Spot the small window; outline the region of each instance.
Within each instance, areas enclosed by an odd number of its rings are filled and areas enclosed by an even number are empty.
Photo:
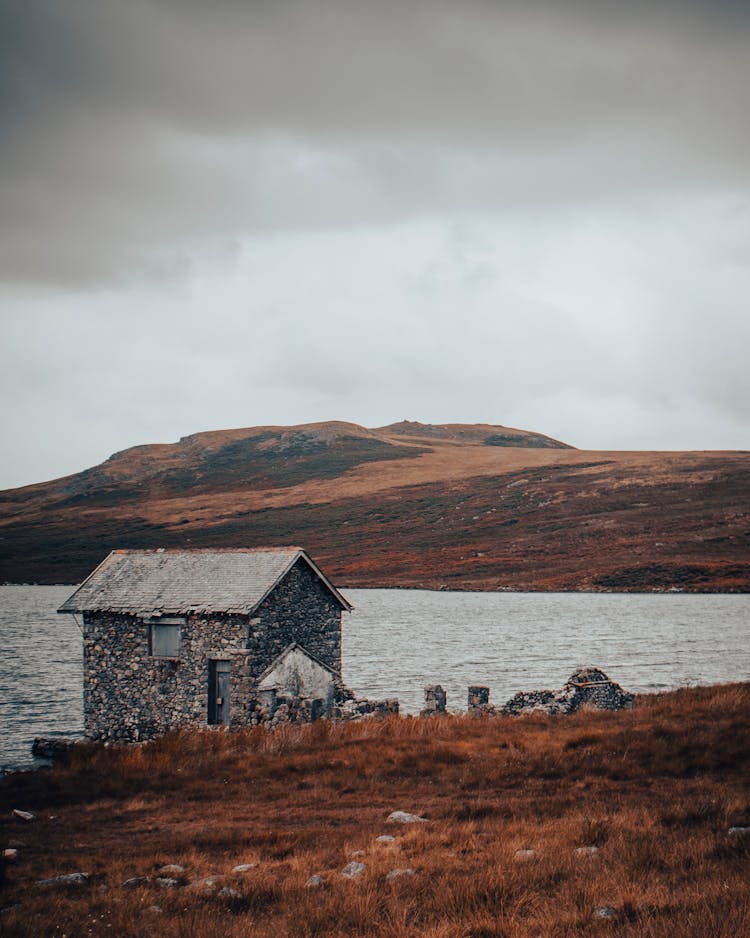
[[[150,622],[150,654],[155,657],[161,657],[176,658],[180,656],[181,640],[181,623],[172,621],[166,622]]]

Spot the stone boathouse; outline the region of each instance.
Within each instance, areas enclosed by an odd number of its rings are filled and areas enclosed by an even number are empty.
[[[352,608],[302,548],[293,547],[260,549],[113,550],[57,611],[82,615],[84,667],[84,730],[89,739],[135,741],[151,738],[179,725],[250,725],[272,716],[277,697],[310,700],[316,715],[330,711],[337,697],[347,694],[341,680],[341,613]]]

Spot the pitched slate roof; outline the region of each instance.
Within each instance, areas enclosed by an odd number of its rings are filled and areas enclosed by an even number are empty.
[[[183,615],[189,613],[230,613],[249,614],[261,603],[298,560],[303,559],[344,610],[352,607],[300,547],[281,548],[168,550],[113,550],[57,611],[63,613],[103,611],[137,614]]]

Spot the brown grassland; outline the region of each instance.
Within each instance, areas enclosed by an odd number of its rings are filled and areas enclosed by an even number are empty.
[[[729,834],[729,826],[750,824],[750,684],[738,684],[639,697],[631,712],[582,712],[573,716],[397,718],[356,723],[226,732],[184,731],[145,745],[123,748],[79,747],[67,763],[49,770],[9,775],[0,782],[3,845],[17,843],[18,861],[6,867],[0,930],[6,936],[154,935],[186,938],[383,936],[387,938],[491,938],[495,936],[750,936],[750,893],[747,880],[750,838]],[[186,867],[178,888],[161,888],[152,881],[129,889],[121,884],[131,876],[154,877],[161,866],[172,863]],[[225,874],[236,894],[225,899],[190,887],[189,883],[211,874]],[[50,890],[34,886],[36,880],[78,870],[92,874],[86,885]],[[426,824],[386,825],[388,812],[399,809],[427,816]],[[349,881],[340,872],[358,851],[366,872]],[[13,807],[35,812],[34,822],[11,817]],[[416,873],[386,882],[388,871],[406,868]],[[523,861],[514,855],[518,849],[533,849],[537,856]],[[323,876],[321,887],[305,887],[311,873]],[[593,915],[603,905],[616,910],[610,919]],[[258,864],[240,875],[230,871],[241,863]],[[581,846],[597,846],[596,855],[574,853]],[[396,837],[390,844],[375,840],[384,832]]]

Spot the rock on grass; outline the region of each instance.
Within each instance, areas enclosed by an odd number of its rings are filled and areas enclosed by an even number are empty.
[[[393,870],[392,870],[386,875],[385,880],[387,882],[391,882],[402,877],[412,877],[416,875],[416,871],[411,868],[398,868]]]
[[[32,813],[24,810],[18,809],[13,809],[12,813],[15,818],[28,822],[35,820],[35,815]]]
[[[402,824],[415,823],[427,823],[428,819],[417,815],[402,811],[394,811],[388,816],[387,821],[389,823],[398,823]]]
[[[74,872],[46,879],[39,880],[35,882],[35,886],[42,888],[47,888],[82,885],[86,884],[90,878],[90,874],[82,872]]]

